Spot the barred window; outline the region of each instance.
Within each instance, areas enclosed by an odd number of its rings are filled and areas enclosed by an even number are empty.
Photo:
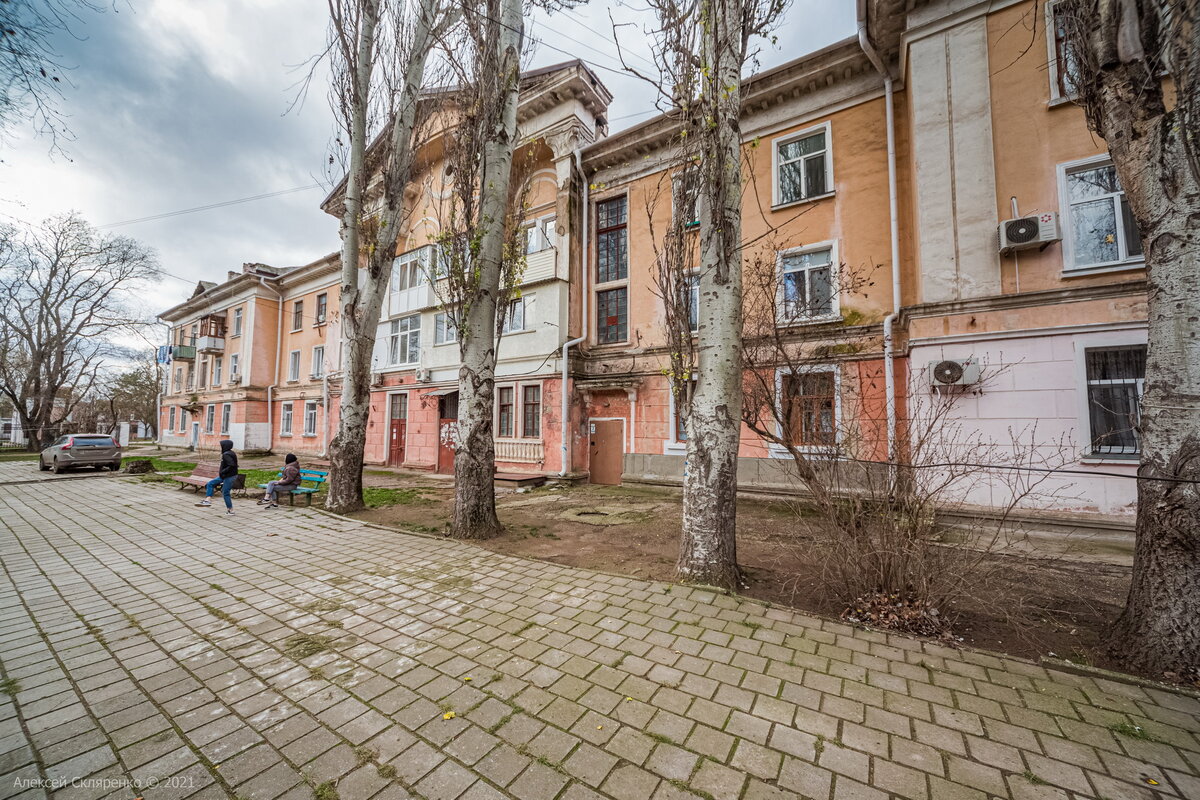
[[[1092,446],[1092,454],[1097,455],[1133,456],[1140,452],[1140,443],[1137,430],[1140,420],[1140,402],[1144,387],[1146,354],[1145,345],[1089,350],[1085,352],[1088,400]]]

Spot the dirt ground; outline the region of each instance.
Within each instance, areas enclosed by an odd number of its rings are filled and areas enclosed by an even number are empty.
[[[677,490],[638,487],[607,487],[586,485],[570,488],[542,488],[522,493],[499,489],[498,514],[507,531],[502,537],[478,543],[494,551],[657,580],[670,580],[677,553],[682,508]],[[997,556],[990,562],[992,579],[972,587],[969,597],[948,612],[954,617],[953,635],[962,644],[1033,658],[1044,654],[1104,665],[1093,651],[1101,634],[1119,612],[1129,583],[1129,567],[1093,559],[1040,558]],[[821,585],[793,509],[788,503],[741,500],[738,513],[739,561],[745,570],[747,596],[830,616],[837,616],[844,610]],[[453,488],[449,478],[422,473],[367,469],[364,482],[367,486],[396,489],[397,504],[368,509],[351,516],[366,521],[434,534],[444,530],[451,513]]]

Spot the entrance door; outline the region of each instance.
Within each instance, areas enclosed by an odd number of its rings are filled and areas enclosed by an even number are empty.
[[[408,394],[394,394],[389,397],[389,447],[387,461],[388,466],[397,466],[403,463],[405,459],[406,427],[408,408]]]
[[[190,444],[190,450],[196,450],[198,446],[200,434],[200,424],[198,421],[192,423],[191,427]]]
[[[594,484],[611,485],[620,485],[623,468],[624,442],[624,420],[594,420],[589,423],[589,458],[590,482]]]
[[[437,472],[445,474],[453,474],[455,451],[457,447],[458,429],[458,392],[438,397],[439,404]]]

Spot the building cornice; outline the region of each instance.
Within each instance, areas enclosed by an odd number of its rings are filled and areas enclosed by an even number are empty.
[[[1013,294],[997,295],[980,298],[905,306],[901,311],[900,320],[901,325],[913,319],[1008,310],[1033,307],[1119,298],[1147,294],[1149,282],[1138,280],[1084,287],[1074,287]]]

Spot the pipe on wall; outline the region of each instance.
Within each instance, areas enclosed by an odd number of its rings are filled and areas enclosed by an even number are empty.
[[[262,286],[270,289],[277,295],[278,303],[277,335],[274,365],[274,375],[273,382],[267,388],[267,419],[268,429],[267,440],[269,448],[274,435],[273,422],[273,390],[278,386],[279,371],[282,343],[282,328],[284,316],[284,308],[283,291],[271,286],[266,282],[266,277],[260,275],[259,279]]]
[[[561,408],[560,412],[561,428],[561,446],[562,456],[560,477],[566,476],[570,470],[570,452],[569,445],[573,434],[569,419],[569,394],[568,390],[569,372],[568,352],[570,347],[580,344],[586,340],[589,327],[588,308],[588,280],[590,245],[588,238],[589,216],[589,185],[583,169],[581,152],[578,148],[573,151],[574,161],[582,180],[581,269],[581,328],[579,337],[565,341],[562,346],[561,363]]]

